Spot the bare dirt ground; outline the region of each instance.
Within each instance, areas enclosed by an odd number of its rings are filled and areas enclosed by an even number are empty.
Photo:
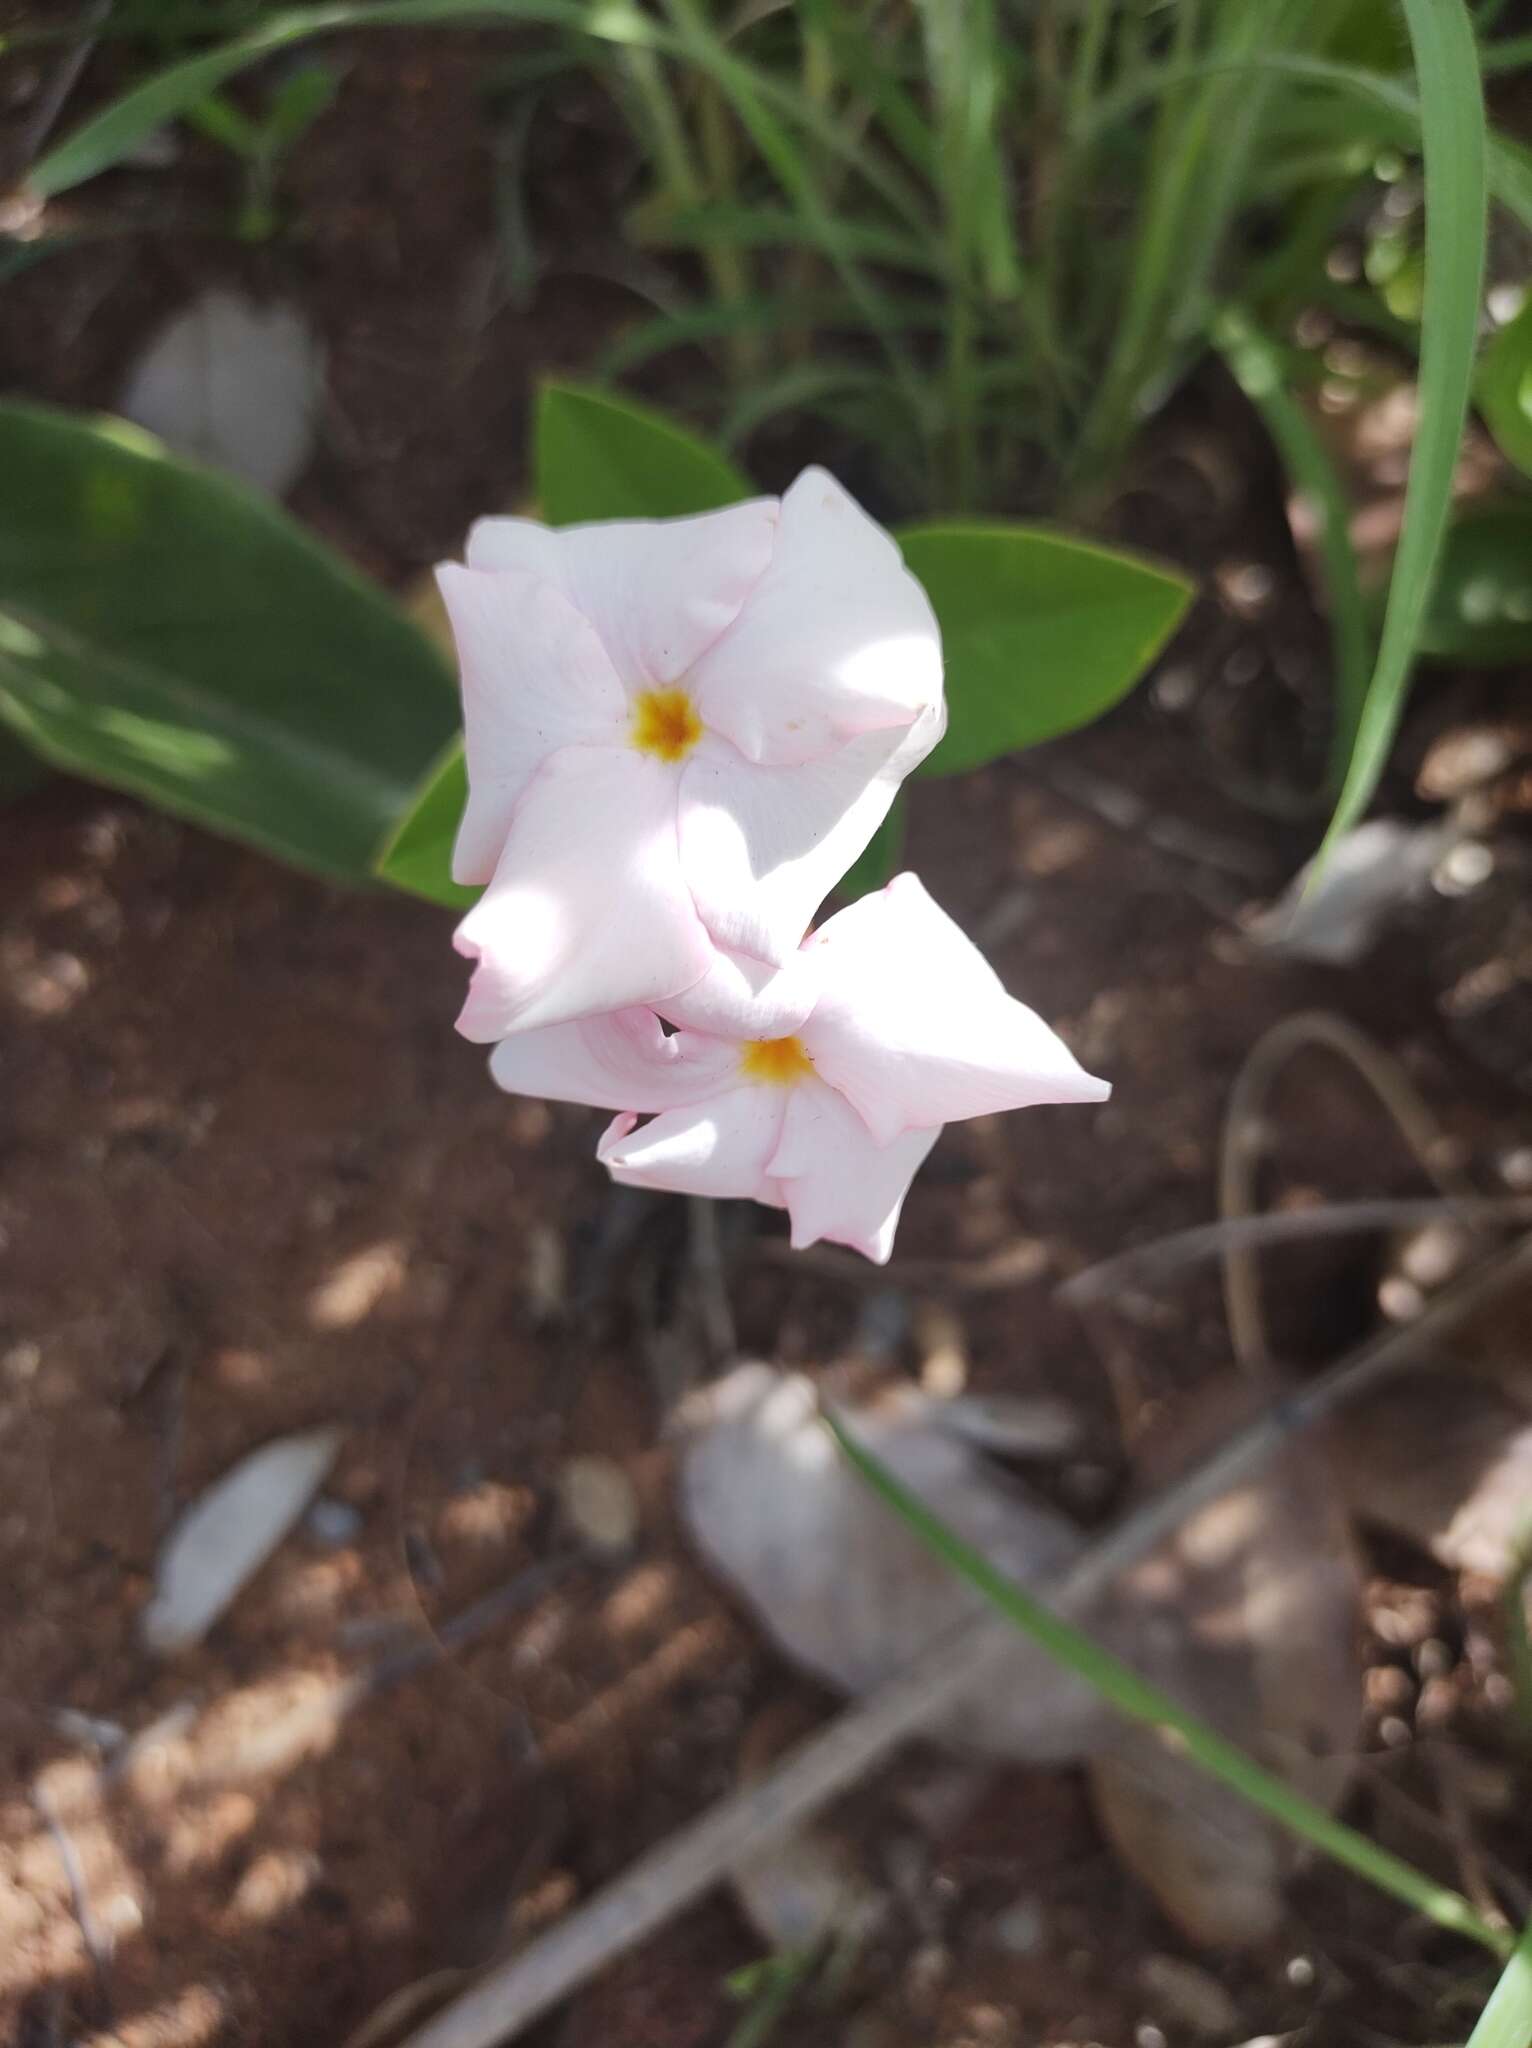
[[[0,837],[0,2036],[29,2048],[74,2041],[160,2048],[340,2042],[396,1990],[432,1977],[435,1993],[552,1920],[733,1784],[764,1714],[829,1712],[695,1563],[674,1525],[663,1405],[699,1357],[688,1339],[685,1205],[615,1195],[590,1158],[594,1115],[500,1097],[451,1027],[462,980],[444,915],[396,898],[338,893],[92,789],[55,782],[6,811]],[[1251,949],[1239,914],[1285,882],[1313,835],[1246,802],[1250,784],[1311,773],[1322,731],[1323,640],[1292,558],[1275,486],[1217,387],[1193,393],[1143,457],[1111,523],[1198,569],[1208,593],[1156,679],[1102,727],[1013,764],[915,792],[907,861],[1116,1094],[1101,1110],[1033,1112],[949,1130],[909,1201],[895,1265],[871,1282],[834,1260],[781,1260],[771,1217],[725,1217],[726,1274],[742,1352],[815,1368],[873,1350],[904,1372],[955,1346],[976,1389],[1062,1397],[1079,1415],[1086,1449],[1054,1477],[1059,1499],[1089,1522],[1118,1497],[1145,1419],[1228,1380],[1229,1350],[1212,1273],[1178,1274],[1147,1303],[1081,1320],[1054,1292],[1082,1264],[1209,1217],[1226,1092],[1260,1033],[1288,1012],[1325,1006],[1364,1026],[1406,1064],[1486,1191],[1503,1190],[1531,1146],[1523,783],[1501,778],[1502,871],[1462,902],[1431,895],[1357,972],[1299,967]],[[537,371],[580,362],[628,300],[591,257],[629,167],[577,86],[539,144],[539,232],[564,255],[529,310],[496,301],[477,39],[400,37],[352,44],[341,101],[292,166],[296,232],[267,252],[235,251],[217,223],[219,161],[193,150],[144,233],[57,257],[8,289],[5,381],[39,396],[104,404],[145,325],[211,275],[300,297],[332,351],[325,441],[295,506],[379,574],[411,575],[519,487],[526,395]],[[868,1956],[840,2005],[793,2019],[792,2039],[873,2048],[1200,2038],[1149,1965],[1192,1952],[1110,1853],[1075,1773],[1012,1771],[977,1812],[926,1829],[909,1943]],[[1376,1757],[1348,1811],[1452,1883],[1480,1851],[1529,1880],[1525,1762],[1512,1733],[1493,1596],[1398,1543],[1371,1545],[1363,1740]],[[1234,2001],[1221,2038],[1429,2042],[1460,2035],[1488,1967],[1337,1876],[1300,1882],[1282,1939],[1243,1959],[1195,1958]],[[344,1432],[320,1505],[197,1651],[166,1663],[139,1644],[158,1545],[180,1510],[244,1451],[320,1422]],[[738,2015],[724,1980],[763,1947],[732,1903],[717,1897],[612,1971],[538,2036],[570,2048],[722,2048]],[[1281,1095],[1274,1187],[1330,1198],[1423,1192],[1418,1169],[1363,1092],[1316,1060]],[[1377,1323],[1378,1247],[1354,1242],[1271,1266],[1278,1346],[1299,1363],[1326,1360]],[[558,1505],[558,1473],[579,1453],[619,1462],[641,1508],[635,1549],[606,1567],[580,1557]],[[1503,681],[1437,678],[1419,696],[1395,788],[1403,797],[1432,738],[1512,705]],[[915,1755],[848,1805],[845,1825],[872,1866],[878,1818],[931,1764]],[[1444,1810],[1431,1752],[1446,1748],[1491,1789]],[[1014,1277],[988,1293],[940,1278],[1002,1254]],[[1525,1338],[1526,1302],[1485,1343]]]

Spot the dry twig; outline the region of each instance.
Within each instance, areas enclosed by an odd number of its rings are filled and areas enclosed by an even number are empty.
[[[1475,1227],[1532,1222],[1532,1197],[1474,1198],[1415,1197],[1326,1203],[1289,1211],[1233,1216],[1170,1233],[1082,1269],[1056,1287],[1056,1300],[1076,1308],[1087,1307],[1134,1288],[1177,1267],[1249,1250],[1337,1235],[1364,1234],[1445,1219]]]

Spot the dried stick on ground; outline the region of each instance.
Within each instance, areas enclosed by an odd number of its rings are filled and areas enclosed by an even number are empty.
[[[727,1876],[737,1863],[802,1823],[873,1770],[982,1676],[1014,1642],[1008,1625],[987,1613],[930,1648],[910,1670],[840,1715],[781,1760],[767,1777],[732,1794],[658,1847],[522,1952],[499,1965],[407,2041],[404,2048],[490,2048],[510,2040],[620,1955],[643,1940]],[[1532,1239],[1526,1239],[1446,1289],[1415,1324],[1385,1333],[1306,1386],[1271,1407],[1165,1494],[1139,1508],[1094,1544],[1049,1591],[1050,1603],[1066,1614],[1088,1608],[1119,1576],[1194,1513],[1261,1468],[1277,1449],[1348,1401],[1370,1390],[1481,1312],[1505,1291],[1532,1280]]]
[[[1336,1236],[1362,1235],[1441,1220],[1457,1221],[1471,1228],[1498,1228],[1532,1221],[1532,1196],[1488,1198],[1409,1197],[1347,1201],[1265,1213],[1232,1215],[1223,1220],[1195,1225],[1146,1242],[1079,1270],[1057,1286],[1054,1298],[1066,1305],[1079,1309],[1139,1287],[1176,1268],[1242,1251]]]

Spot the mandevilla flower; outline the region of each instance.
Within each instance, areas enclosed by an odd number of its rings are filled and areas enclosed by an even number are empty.
[[[480,521],[469,536],[466,563],[438,571],[462,666],[469,797],[453,856],[456,880],[489,888],[458,929],[456,944],[477,965],[458,1028],[479,1042],[628,1005],[660,1003],[719,975],[726,983],[789,960],[823,898],[869,841],[904,776],[938,741],[944,726],[939,630],[927,599],[891,540],[826,472],[809,468],[780,500],[760,499],[692,519],[611,522],[554,529],[515,517]]]
[[[981,954],[910,873],[827,920],[779,975],[658,1008],[681,1027],[668,1034],[655,1010],[643,1007],[517,1034],[493,1052],[490,1071],[504,1089],[619,1110],[596,1153],[621,1183],[709,1196],[744,1196],[788,1210],[795,1248],[831,1238],[884,1263],[911,1180],[947,1121],[1048,1102],[1100,1101],[1110,1088],[1084,1072],[1058,1037],[1031,1011],[1010,997]]]

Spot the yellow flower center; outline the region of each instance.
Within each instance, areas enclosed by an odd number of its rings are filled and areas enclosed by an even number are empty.
[[[741,1070],[752,1080],[782,1086],[791,1086],[813,1072],[813,1062],[797,1036],[788,1036],[775,1039],[750,1041],[743,1046],[740,1057]]]
[[[703,727],[688,693],[679,687],[643,691],[635,700],[630,735],[635,747],[668,763],[679,762],[691,752],[703,735]]]

